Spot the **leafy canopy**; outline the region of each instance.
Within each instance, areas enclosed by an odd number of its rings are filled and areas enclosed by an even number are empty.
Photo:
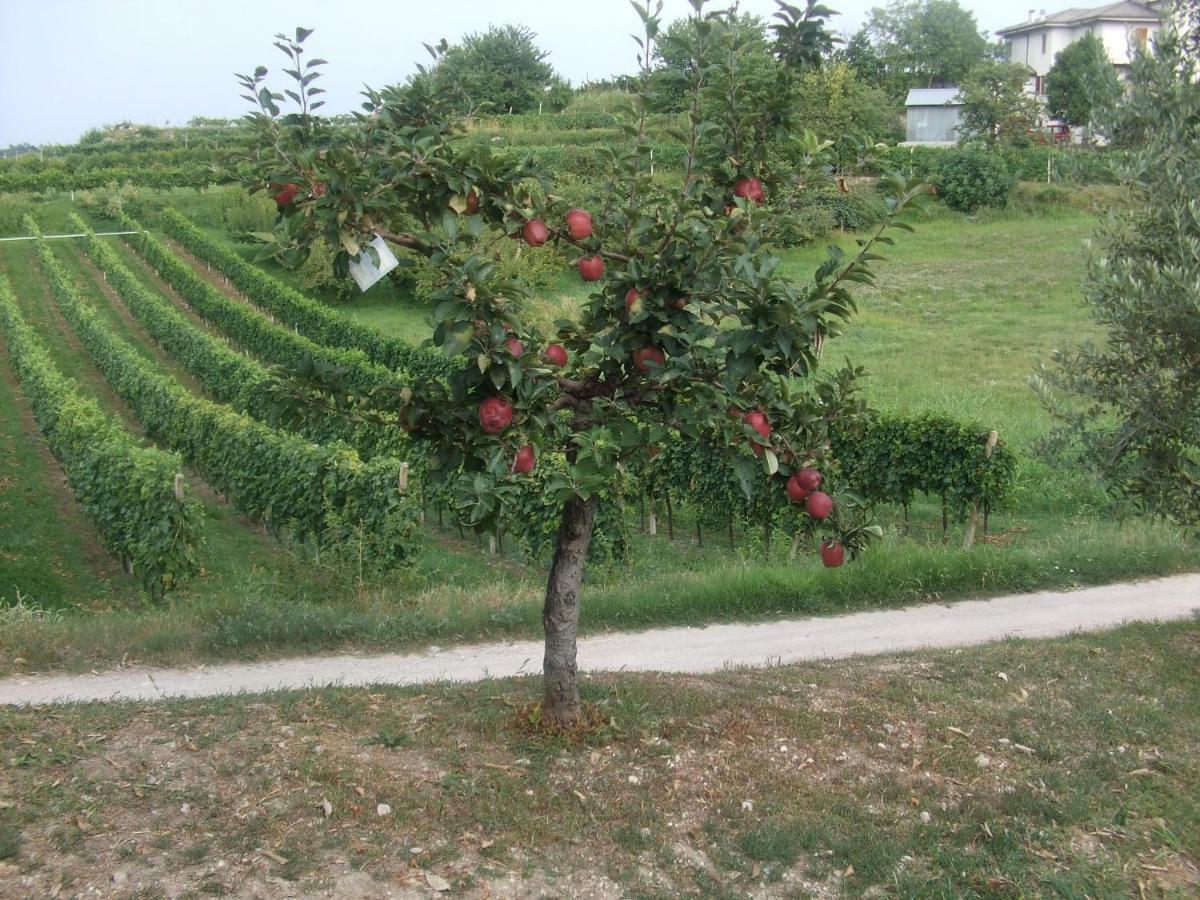
[[[973,13],[962,8],[956,0],[893,0],[885,7],[874,7],[862,30],[853,37],[847,49],[849,61],[860,67],[862,74],[897,98],[902,98],[911,87],[954,86],[960,84],[969,70],[992,52],[981,33]]]
[[[537,46],[535,33],[524,25],[491,26],[486,32],[467,34],[459,44],[441,47],[432,76],[443,82],[456,85],[461,93],[464,111],[484,107],[495,113],[524,113],[538,110],[540,104],[549,99],[556,109],[570,100],[569,87],[564,94],[562,80],[547,61],[548,54]]]
[[[1072,126],[1090,128],[1112,108],[1121,96],[1121,87],[1102,41],[1095,34],[1089,33],[1060,51],[1046,79],[1047,109],[1050,115]]]
[[[1036,127],[1039,117],[1039,108],[1036,100],[1024,92],[1029,73],[1024,65],[986,59],[972,67],[961,85],[960,141],[983,140],[987,145],[1028,143],[1030,131]]]
[[[1136,120],[1136,131],[1145,137],[1129,174],[1142,202],[1133,211],[1111,214],[1096,233],[1097,252],[1091,263],[1084,296],[1093,316],[1108,334],[1101,346],[1085,345],[1057,353],[1054,367],[1042,369],[1034,384],[1059,423],[1050,449],[1065,450],[1104,477],[1113,491],[1143,508],[1194,528],[1200,524],[1200,210],[1195,199],[1200,195],[1200,75],[1196,58],[1185,51],[1188,38],[1168,28],[1157,37],[1154,55],[1140,55],[1133,64],[1123,115]]]

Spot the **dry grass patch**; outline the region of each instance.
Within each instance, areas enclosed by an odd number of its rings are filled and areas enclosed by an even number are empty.
[[[612,676],[588,680],[586,695],[600,722],[581,742],[534,734],[521,723],[539,687],[534,679],[426,689],[337,690],[156,705],[49,708],[6,713],[0,721],[0,896],[71,896],[95,888],[131,896],[387,896],[387,891],[462,896],[942,896],[1101,895],[1190,896],[1199,888],[1200,704],[1200,631],[1187,622],[1048,642],[1009,643],[975,650],[682,677]]]

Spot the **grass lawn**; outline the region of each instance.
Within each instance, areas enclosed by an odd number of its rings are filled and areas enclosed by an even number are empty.
[[[1196,621],[1045,641],[1008,642],[981,648],[698,676],[605,676],[588,679],[584,691],[597,725],[575,740],[539,734],[530,724],[537,679],[415,689],[346,689],[148,705],[89,705],[5,712],[0,727],[0,879],[23,897],[117,889],[139,896],[329,891],[335,897],[448,887],[454,896],[615,896],[1193,897],[1200,888],[1200,630]]]

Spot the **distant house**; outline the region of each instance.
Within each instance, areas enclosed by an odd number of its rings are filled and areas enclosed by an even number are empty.
[[[957,87],[944,88],[914,88],[909,91],[906,101],[906,139],[904,143],[908,145],[950,145],[956,143],[960,136],[958,130],[961,111],[961,96]]]
[[[1045,96],[1045,80],[1059,53],[1070,44],[1089,33],[1096,34],[1104,44],[1111,62],[1122,76],[1127,70],[1136,47],[1144,46],[1161,25],[1161,0],[1151,0],[1145,3],[1122,2],[1094,8],[1073,8],[1049,15],[1044,11],[1029,10],[1028,21],[995,32],[1005,42],[1010,62],[1025,64],[1031,73],[1027,91],[1040,98]]]

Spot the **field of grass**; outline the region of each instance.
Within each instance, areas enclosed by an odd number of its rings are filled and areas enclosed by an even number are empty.
[[[145,896],[299,893],[350,896],[432,888],[456,896],[742,897],[847,896],[949,897],[1195,897],[1200,884],[1200,633],[1195,620],[1050,641],[1005,642],[981,648],[695,676],[597,676],[583,685],[595,725],[573,739],[544,736],[529,724],[538,679],[406,689],[341,689],[147,705],[95,704],[7,712],[0,734],[0,878],[21,896],[80,895],[113,888]]]
[[[757,535],[741,535],[732,550],[722,535],[706,534],[700,544],[687,511],[677,515],[675,540],[645,535],[631,510],[631,558],[627,563],[592,568],[585,591],[584,630],[809,613],[1109,581],[1197,568],[1200,550],[1164,526],[1137,519],[1123,520],[1099,488],[1080,472],[1039,462],[1027,453],[1048,423],[1026,383],[1033,366],[1056,346],[1091,333],[1078,288],[1094,217],[1074,212],[1054,217],[1001,214],[975,219],[944,213],[924,221],[879,264],[879,288],[860,295],[860,314],[826,350],[831,363],[846,355],[869,370],[866,396],[884,410],[944,412],[996,429],[1023,454],[1011,507],[992,515],[992,533],[970,554],[957,550],[957,531],[943,548],[939,512],[934,503],[918,503],[906,536],[896,510],[880,509],[888,538],[857,564],[835,572],[821,569],[809,547],[792,563],[781,537],[765,563]],[[486,555],[472,536],[436,527],[437,512],[430,509],[426,544],[410,571],[362,583],[356,573],[279,546],[191,478],[205,503],[210,538],[202,577],[179,594],[174,608],[149,606],[95,549],[81,557],[76,547],[95,545],[94,535],[67,498],[66,528],[55,528],[49,499],[29,508],[29,523],[0,534],[6,557],[0,595],[13,603],[17,592],[46,616],[11,615],[0,635],[0,671],[87,667],[121,660],[162,662],[399,645],[538,633],[545,560],[524,561],[511,545],[503,555]],[[139,428],[105,384],[58,314],[27,244],[0,244],[0,265],[12,281],[25,312],[62,368],[136,432]],[[110,325],[164,372],[197,389],[184,372],[154,345],[77,250],[61,240],[54,247]],[[23,423],[21,402],[4,420],[6,441],[15,449],[0,460],[0,485],[51,483],[62,477]],[[426,310],[378,289],[342,310],[393,334],[416,339],[428,332]],[[566,273],[557,289],[536,301],[545,315],[574,307],[587,293],[573,273]],[[824,252],[816,247],[786,253],[785,265],[804,278]],[[70,203],[58,200],[37,211],[45,228],[61,229]],[[150,288],[162,287],[123,241],[110,240]],[[68,567],[43,566],[44,560],[69,559]],[[0,389],[19,394],[10,378]],[[295,273],[272,272],[295,283]]]

